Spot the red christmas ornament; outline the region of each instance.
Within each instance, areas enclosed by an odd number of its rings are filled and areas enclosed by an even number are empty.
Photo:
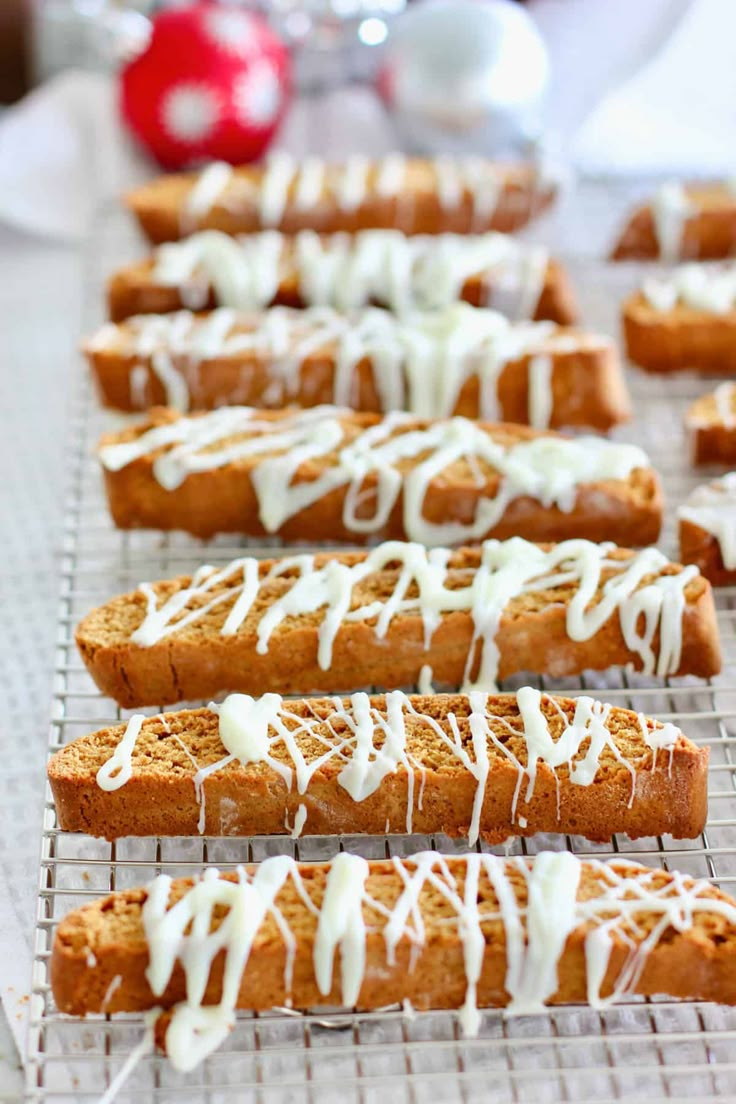
[[[250,13],[213,3],[198,3],[188,7],[162,11],[152,18],[152,33],[146,50],[123,68],[121,75],[121,110],[127,126],[165,169],[177,169],[211,159],[237,163],[258,159],[272,140],[287,106],[289,86],[289,56],[286,48],[262,19]]]

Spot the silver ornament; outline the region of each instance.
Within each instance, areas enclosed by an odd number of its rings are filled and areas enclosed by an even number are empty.
[[[394,24],[379,79],[379,89],[395,124],[400,142],[409,151],[431,155],[492,154],[526,151],[541,138],[542,113],[548,85],[549,63],[545,44],[527,12],[512,0],[426,0],[409,8]]]

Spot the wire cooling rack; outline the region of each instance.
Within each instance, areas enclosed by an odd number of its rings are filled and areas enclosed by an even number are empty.
[[[462,1039],[453,1013],[432,1011],[409,1019],[398,1008],[370,1014],[242,1014],[229,1040],[204,1064],[184,1078],[151,1053],[142,1057],[119,1092],[119,1101],[281,1104],[396,1104],[551,1101],[736,1099],[736,1011],[711,1005],[631,999],[602,1014],[580,1007],[558,1009],[541,1016],[506,1019],[499,1011],[486,1011],[478,1039]],[[48,792],[43,831],[27,1068],[27,1100],[62,1102],[98,1100],[144,1034],[141,1016],[92,1017],[82,1023],[57,1013],[49,987],[48,966],[55,924],[68,910],[109,891],[145,883],[163,870],[170,874],[197,873],[206,862],[224,868],[283,852],[304,860],[326,859],[340,847],[377,858],[431,847],[462,852],[463,844],[440,837],[379,837],[225,840],[212,838],[124,840],[114,844],[59,832]],[[70,486],[64,540],[50,751],[79,735],[130,716],[98,693],[76,654],[72,629],[86,610],[140,581],[188,571],[199,562],[226,563],[244,543],[226,538],[204,545],[181,534],[116,533],[106,513],[92,449],[105,420],[97,411],[86,382],[82,382],[70,431]],[[566,846],[581,855],[621,855],[712,879],[736,891],[736,590],[720,590],[717,597],[726,662],[723,675],[707,682],[689,679],[657,680],[621,673],[535,682],[549,691],[586,692],[678,724],[697,743],[711,746],[710,812],[707,830],[695,842],[656,838],[597,846],[575,837],[551,836],[513,843],[513,855]],[[671,517],[661,545],[672,554],[672,508],[698,480],[689,469],[681,425],[685,405],[708,385],[685,376],[663,382],[632,371],[628,374],[636,406],[636,421],[621,435],[644,446],[664,478]],[[569,263],[578,287],[586,325],[616,333],[616,306],[640,275],[633,268],[580,261]],[[88,271],[89,325],[99,319],[101,277],[138,249],[119,213],[107,211],[98,224]],[[259,545],[253,551],[267,556],[275,547]]]

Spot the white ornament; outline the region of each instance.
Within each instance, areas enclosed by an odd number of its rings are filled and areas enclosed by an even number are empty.
[[[171,137],[182,142],[191,143],[199,141],[211,135],[220,118],[221,108],[217,91],[204,83],[183,82],[174,86],[164,94],[161,105],[162,125]]]
[[[246,73],[235,81],[233,88],[233,104],[239,119],[243,125],[261,127],[270,126],[276,118],[282,106],[282,91],[277,72],[269,61],[261,60],[251,65]]]
[[[209,37],[214,40],[219,47],[231,53],[241,57],[246,56],[253,51],[257,39],[253,22],[247,14],[237,11],[216,8],[206,13],[204,17],[204,28]]]
[[[548,84],[549,66],[545,45],[528,12],[510,0],[427,0],[410,8],[393,25],[380,85],[404,147],[413,151],[435,155],[486,154],[524,150],[540,136],[542,108]]]

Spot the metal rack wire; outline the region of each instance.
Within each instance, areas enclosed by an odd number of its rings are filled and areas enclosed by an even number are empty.
[[[462,1039],[453,1013],[434,1012],[408,1019],[398,1008],[370,1014],[243,1014],[225,1046],[186,1078],[152,1054],[142,1057],[117,1099],[157,1101],[352,1104],[445,1102],[608,1101],[736,1099],[736,1009],[664,1000],[630,1000],[603,1014],[579,1007],[557,1009],[544,1016],[507,1019],[496,1011],[486,1011],[478,1039]],[[162,869],[174,875],[199,870],[204,862],[225,868],[280,852],[304,859],[325,859],[339,846],[372,857],[405,853],[429,846],[461,851],[464,845],[441,837],[313,838],[124,840],[114,844],[59,832],[48,792],[43,829],[27,1071],[27,1099],[57,1103],[98,1099],[143,1035],[140,1016],[93,1017],[84,1022],[64,1018],[55,1010],[47,973],[55,922],[70,909],[106,892],[147,882]],[[71,444],[69,497],[63,547],[51,751],[95,727],[127,716],[96,691],[74,649],[73,626],[90,607],[146,578],[167,577],[203,561],[225,563],[243,543],[229,537],[204,545],[182,535],[115,533],[107,516],[91,451],[103,422],[84,383],[68,434]],[[567,846],[579,854],[622,855],[717,880],[725,888],[736,886],[736,590],[721,590],[717,598],[726,662],[723,675],[708,682],[691,679],[655,680],[627,673],[588,674],[581,679],[537,680],[544,689],[594,693],[616,703],[676,722],[699,744],[711,745],[710,812],[707,830],[696,841],[615,839],[603,847],[572,837],[546,837],[514,842],[511,853],[532,853],[543,848]],[[638,417],[625,435],[645,446],[664,478],[669,503],[677,502],[697,480],[689,470],[680,428],[683,408],[706,384],[686,377],[660,382],[630,373]],[[587,324],[615,333],[614,309],[632,278],[631,270],[579,262],[576,273]],[[127,228],[117,214],[105,213],[97,225],[88,273],[89,323],[95,323],[101,276],[130,251]],[[662,546],[673,553],[670,527]],[[259,545],[256,553],[266,555],[274,549]]]

